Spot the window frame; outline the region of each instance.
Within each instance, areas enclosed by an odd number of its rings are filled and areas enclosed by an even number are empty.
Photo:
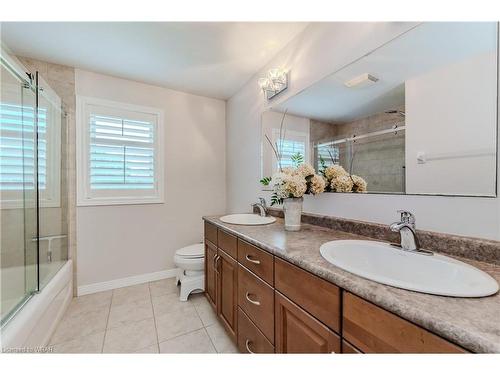
[[[144,204],[159,204],[164,203],[164,120],[164,113],[162,109],[120,102],[85,96],[77,96],[76,118],[77,128],[76,138],[77,166],[77,206],[125,205]],[[132,113],[132,118],[138,118],[142,116],[155,117],[154,132],[154,180],[155,188],[151,190],[135,189],[122,189],[99,191],[90,187],[90,168],[89,164],[90,152],[90,112],[92,106],[99,107],[106,109],[114,116],[119,115],[125,118]]]

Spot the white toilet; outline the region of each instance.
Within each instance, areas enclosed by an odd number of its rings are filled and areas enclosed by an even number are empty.
[[[187,301],[189,294],[195,291],[201,292],[204,291],[204,243],[199,243],[178,249],[175,254],[174,259],[175,265],[180,269],[176,281],[177,285],[180,281],[181,286],[180,291],[180,301]]]

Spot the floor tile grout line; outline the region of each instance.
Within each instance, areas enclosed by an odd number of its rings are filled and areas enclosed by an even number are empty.
[[[66,318],[67,316],[68,310],[66,310],[61,319],[56,326],[56,327],[49,340],[49,344],[47,345],[54,346],[59,345],[73,341],[78,340],[80,340],[88,337],[89,336],[100,333],[106,331],[106,327],[101,332],[100,330],[91,332],[84,335],[78,336],[65,340],[52,343],[51,342],[57,330],[61,324]],[[104,306],[101,306],[103,307],[93,309],[92,311],[99,310],[104,308]],[[79,297],[73,297],[72,300],[76,299]],[[100,292],[95,292],[98,293]]]
[[[215,353],[220,354],[220,353],[217,349],[209,333],[208,332],[207,327],[203,327],[203,328],[205,331],[209,339],[211,344],[214,349]]]
[[[181,337],[182,336],[189,334],[202,329],[206,327],[201,326],[203,327],[201,327],[184,332],[180,334],[178,334],[174,336],[172,336],[161,341],[159,342],[162,343],[169,340]]]
[[[152,282],[148,283],[148,288],[150,296],[151,307],[153,312],[153,320],[155,328],[156,341],[156,345],[158,350],[159,355],[160,353],[160,349],[158,333],[156,318],[156,315],[154,310],[153,297],[151,293],[151,283]]]
[[[201,318],[200,314],[198,311],[197,305],[193,303],[196,313],[197,314],[199,318],[202,323],[203,328],[208,337],[213,348],[218,355],[219,353],[219,352],[216,347],[211,337],[206,328],[207,328],[204,323],[202,319]]]
[[[114,291],[115,290],[111,290],[111,298],[109,306],[108,314],[107,318],[106,323],[101,349],[101,353],[104,353],[104,346],[107,333],[108,329],[109,322],[111,309],[113,301]]]

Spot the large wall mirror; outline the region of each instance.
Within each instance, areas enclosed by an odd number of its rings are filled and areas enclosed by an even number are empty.
[[[349,174],[359,176],[366,181],[366,193],[475,196],[496,197],[497,143],[498,32],[496,23],[459,23],[423,23],[283,102],[272,105],[262,115],[262,175],[269,176],[278,169],[278,162],[268,139],[280,148],[280,164],[285,167],[295,162],[294,155],[299,154],[319,171],[331,165],[341,165]]]

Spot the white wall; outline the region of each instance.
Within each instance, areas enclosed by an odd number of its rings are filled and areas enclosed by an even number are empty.
[[[75,95],[96,97],[121,102],[164,109],[165,143],[165,204],[77,207],[78,286],[102,282],[174,268],[173,256],[176,249],[202,240],[202,215],[225,213],[225,101],[194,95],[76,69]]]
[[[444,66],[408,80],[405,84],[406,118],[406,192],[411,193],[444,193],[454,195],[494,195],[496,187],[495,183],[496,171],[496,140],[493,136],[496,132],[496,117],[497,83],[490,78],[496,74],[496,53],[491,52],[478,55],[468,59]],[[424,152],[428,160],[423,164],[417,162],[417,154]],[[445,157],[434,161],[432,157]]]
[[[227,147],[227,207],[229,212],[247,212],[250,203],[256,201],[256,197],[264,194],[259,186],[260,172],[260,154],[261,114],[266,108],[267,104],[257,84],[258,77],[263,75],[269,68],[281,66],[291,70],[291,86],[277,100],[282,101],[414,26],[409,23],[341,23],[319,24],[315,23],[309,26],[236,94],[227,102]],[[397,219],[396,209],[408,209],[416,214],[418,228],[495,239],[500,239],[500,198],[471,198],[410,196],[333,194],[324,194],[318,197],[305,197],[304,210],[308,212],[383,223],[389,223]]]

